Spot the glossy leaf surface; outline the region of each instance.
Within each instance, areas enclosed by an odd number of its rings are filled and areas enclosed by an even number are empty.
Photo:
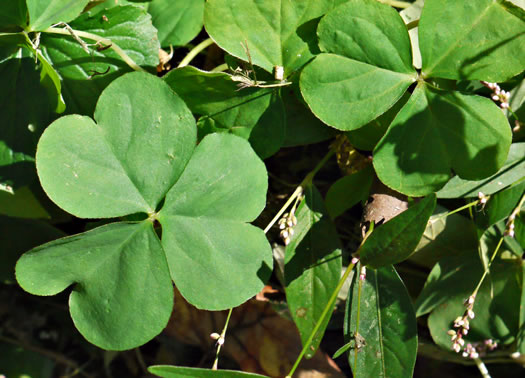
[[[157,28],[159,41],[163,47],[170,46],[181,46],[186,44],[198,35],[203,26],[203,19],[205,0],[182,1],[164,0],[156,0],[151,2],[148,7],[148,11],[152,16],[153,25]]]
[[[350,351],[348,360],[351,366],[354,377],[393,377],[408,378],[412,377],[418,346],[416,320],[410,297],[400,277],[392,266],[386,266],[376,270],[368,268],[366,278],[362,283],[360,304],[358,300],[358,293],[359,279],[357,274],[350,288],[347,311],[345,322],[345,338],[355,340],[356,344]],[[359,325],[357,325],[357,316],[358,308],[360,308]]]
[[[29,12],[30,26],[32,31],[41,31],[56,23],[63,22],[68,22],[77,17],[88,3],[90,0],[26,0],[28,12]]]
[[[428,85],[420,84],[415,90],[408,102],[398,114],[385,135],[374,149],[374,166],[379,179],[387,186],[402,193],[413,196],[427,195],[439,189],[450,179],[452,169],[462,178],[471,180],[484,178],[495,173],[505,162],[511,142],[511,134],[509,126],[501,110],[486,98],[441,90]]]
[[[132,69],[111,48],[98,51],[95,46],[90,48],[90,54],[87,54],[79,43],[69,36],[42,33],[41,42],[44,55],[57,70],[62,80],[62,89],[64,98],[68,108],[68,113],[75,113],[92,115],[97,99],[102,91],[111,81]],[[103,10],[98,13],[88,11],[69,24],[73,29],[94,34],[108,39],[119,46],[137,65],[153,69],[158,63],[159,42],[155,36],[156,31],[151,22],[151,17],[146,11],[135,6],[121,6]],[[85,43],[94,43],[88,39],[85,39]],[[104,73],[90,77],[97,72]]]
[[[489,195],[501,190],[525,176],[525,143],[513,143],[510,147],[508,156],[506,162],[497,173],[485,179],[477,181],[464,180],[455,175],[437,194],[438,198],[476,197],[477,197],[479,192]]]
[[[285,131],[285,119],[283,105],[277,90],[273,88],[246,88],[240,91],[236,82],[232,81],[230,75],[223,73],[210,73],[189,66],[173,70],[163,78],[166,82],[186,103],[193,113],[201,115],[199,134],[200,138],[210,132],[220,132],[233,134],[248,139],[255,150],[261,157],[265,158],[275,153],[283,143]],[[210,125],[211,123],[213,130],[206,130]]]
[[[196,137],[194,119],[182,100],[161,80],[144,73],[132,73],[113,82],[100,98],[95,115],[96,123],[88,117],[73,115],[60,118],[47,128],[39,142],[37,156],[37,168],[41,183],[48,196],[63,209],[79,217],[94,218],[115,217],[137,212],[151,213],[180,175],[192,153]]]
[[[160,365],[158,366],[152,366],[148,368],[149,372],[159,377],[168,378],[200,377],[205,378],[209,377],[213,378],[218,377],[231,378],[240,377],[267,377],[258,374],[229,370],[215,370],[199,368],[182,367],[172,366],[164,366]]]
[[[206,3],[204,22],[206,30],[213,40],[223,49],[232,55],[248,62],[248,57],[241,43],[247,44],[253,63],[272,73],[275,66],[283,66],[285,71],[285,77],[303,66],[318,52],[315,32],[319,18],[336,5],[346,0],[302,0],[296,1],[282,0],[268,1],[246,0],[211,0]]]
[[[415,249],[427,225],[428,220],[432,214],[436,205],[436,199],[435,195],[430,195],[384,224],[376,228],[367,239],[364,244],[360,249],[361,264],[375,268],[398,263],[406,259]]]
[[[141,223],[115,223],[97,228],[89,232],[57,240],[36,248],[23,255],[17,264],[16,271],[18,283],[28,292],[38,295],[54,295],[74,284],[69,302],[71,315],[76,327],[88,341],[105,349],[116,350],[129,349],[148,341],[159,333],[167,324],[173,305],[173,289],[162,248],[150,222],[146,221]]]
[[[505,0],[480,0],[474,1],[460,0],[427,0],[423,9],[419,26],[419,43],[422,56],[422,72],[427,77],[436,77],[452,79],[483,80],[491,82],[501,82],[507,80],[525,69],[525,50],[523,46],[525,42],[525,11]]]
[[[341,245],[335,226],[330,219],[324,205],[322,197],[316,188],[311,185],[305,189],[305,199],[296,211],[297,224],[294,228],[295,233],[291,238],[290,244],[286,247],[285,258],[285,266],[286,298],[293,319],[298,328],[304,345],[312,332],[340,279],[342,262],[341,255]],[[319,346],[330,317],[326,317],[322,327],[317,333],[311,345],[305,354],[306,358],[311,358]]]
[[[180,178],[167,194],[165,204],[158,216],[163,228],[162,241],[172,276],[181,294],[196,307],[211,310],[221,310],[239,305],[261,290],[272,271],[273,265],[271,248],[262,230],[246,223],[254,220],[266,205],[267,175],[265,167],[246,141],[238,137],[221,134],[213,134],[204,138],[198,146]],[[210,284],[202,285],[205,276]],[[234,154],[237,159],[230,159]]]

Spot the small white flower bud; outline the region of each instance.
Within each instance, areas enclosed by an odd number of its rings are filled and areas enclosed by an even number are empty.
[[[285,229],[281,231],[280,234],[281,238],[285,239],[289,237],[289,234],[288,229]]]
[[[468,313],[468,317],[471,319],[474,319],[475,315],[474,311],[470,309],[466,312]]]
[[[210,333],[210,338],[214,340],[218,340],[220,337],[221,336],[217,333],[215,332],[211,334]]]
[[[448,329],[447,334],[451,336],[456,336],[456,331],[454,330],[449,330]]]

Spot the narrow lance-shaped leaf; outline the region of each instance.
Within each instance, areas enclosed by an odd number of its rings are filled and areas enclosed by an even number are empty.
[[[359,275],[355,275],[350,287],[345,318],[345,337],[349,342],[353,341],[348,358],[354,377],[391,377],[408,378],[412,377],[418,347],[416,318],[409,295],[400,277],[392,266],[385,266],[376,270],[368,268],[364,282],[359,280]],[[359,302],[359,285],[361,281],[362,288]],[[359,324],[357,321],[359,311]]]
[[[160,79],[144,73],[132,73],[114,81],[100,97],[95,115],[96,123],[91,118],[75,115],[62,117],[48,127],[39,141],[37,156],[37,169],[42,186],[50,198],[63,209],[79,217],[94,218],[116,217],[138,212],[153,213],[166,193],[180,175],[192,153],[196,137],[195,122],[192,115],[180,98]]]
[[[374,166],[379,179],[387,186],[402,193],[413,196],[425,195],[440,189],[450,178],[452,169],[462,178],[472,180],[484,178],[497,172],[506,160],[512,137],[509,125],[501,110],[489,99],[478,96],[445,91],[422,83],[417,86],[408,102],[398,114],[385,135],[374,149]]]
[[[378,117],[395,104],[416,79],[417,74],[412,66],[409,37],[405,24],[396,11],[389,6],[377,2],[361,0],[352,0],[328,13],[320,22],[318,30],[320,48],[328,54],[321,54],[305,67],[300,77],[301,90],[304,97],[314,114],[324,122],[340,130],[356,130]]]
[[[411,207],[384,224],[376,228],[368,238],[360,249],[361,264],[375,268],[398,263],[409,257],[416,247],[424,232],[428,221],[433,212],[436,205],[436,199],[435,195],[429,195]]]
[[[74,284],[69,302],[71,315],[76,327],[88,341],[104,349],[117,350],[129,349],[145,343],[161,332],[168,322],[173,307],[173,289],[162,249],[151,222],[146,221],[139,223],[115,223],[101,227],[85,233],[57,240],[38,247],[23,255],[18,262],[16,268],[17,281],[24,290],[37,295],[54,295]]]
[[[215,370],[199,368],[168,366],[159,365],[157,366],[150,366],[148,369],[149,372],[159,377],[168,378],[200,377],[205,378],[234,378],[238,377],[255,378],[263,378],[267,376],[256,374],[230,370]]]
[[[525,10],[505,0],[478,0],[474,1],[462,0],[426,0],[419,24],[419,42],[422,58],[422,73],[427,77],[436,77],[452,79],[475,80],[486,80],[492,82],[503,82],[523,71],[525,67],[525,50],[523,46],[525,42]]]
[[[305,198],[297,210],[297,225],[293,227],[294,233],[285,253],[285,264],[286,298],[293,319],[299,330],[303,344],[307,341],[337,285],[340,278],[342,261],[341,256],[341,246],[337,232],[324,206],[322,196],[314,186],[310,185],[305,190]],[[306,358],[311,358],[315,353],[320,343],[331,316],[326,316],[323,325],[317,333],[306,353]]]
[[[162,242],[174,282],[183,296],[196,307],[211,310],[222,310],[239,305],[260,291],[271,273],[273,265],[271,248],[262,230],[247,223],[254,220],[266,205],[267,173],[263,162],[259,159],[246,141],[233,135],[213,134],[205,137],[199,144],[180,178],[167,194],[164,206],[157,216],[163,228]]]

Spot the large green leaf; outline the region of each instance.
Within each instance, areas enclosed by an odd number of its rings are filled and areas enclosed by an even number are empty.
[[[199,122],[201,126],[199,132],[201,136],[210,132],[226,132],[248,139],[257,153],[264,159],[278,151],[284,141],[285,126],[284,109],[277,90],[270,88],[247,88],[240,91],[235,82],[231,80],[231,76],[224,73],[214,73],[206,72],[190,66],[173,70],[163,78],[173,90],[177,92],[193,112],[203,116]]]
[[[27,25],[28,17],[26,4],[26,0],[0,0],[0,31],[6,31],[15,30],[19,27],[24,27]]]
[[[293,319],[299,331],[303,344],[305,344],[316,325],[333,292],[336,288],[340,278],[342,261],[341,256],[341,245],[335,226],[330,219],[324,206],[322,196],[316,188],[311,185],[305,189],[305,199],[296,211],[297,224],[294,228],[295,233],[291,238],[291,243],[286,247],[285,262],[286,299]],[[306,358],[311,358],[318,348],[330,318],[326,316],[323,325],[318,331],[306,353]]]
[[[478,0],[474,1],[462,0],[426,0],[419,25],[419,41],[422,58],[422,72],[427,77],[438,77],[452,79],[487,80],[493,82],[502,82],[525,70],[525,50],[523,46],[525,42],[525,11],[505,0]]]
[[[73,115],[62,117],[48,127],[39,141],[37,155],[37,169],[42,186],[50,198],[63,209],[79,217],[94,218],[121,216],[136,212],[152,213],[184,169],[192,153],[196,138],[195,121],[184,103],[162,80],[145,73],[131,73],[114,81],[101,95],[95,114],[96,123],[88,117]]]
[[[42,50],[44,55],[58,72],[62,80],[62,88],[63,96],[68,107],[68,113],[75,113],[92,115],[97,99],[104,88],[113,80],[131,69],[111,48],[100,51],[95,47],[91,47],[89,56],[84,50],[81,45],[70,36],[42,33],[41,42]],[[115,7],[106,10],[102,10],[98,13],[88,12],[82,15],[70,24],[73,29],[94,34],[107,39],[118,45],[137,65],[153,69],[158,63],[159,44],[156,35],[156,30],[151,23],[151,16],[143,9],[130,5],[122,7]],[[85,43],[93,43],[93,41],[86,39]]]
[[[486,278],[477,294],[473,310],[476,317],[470,321],[470,329],[468,335],[464,337],[466,343],[483,341],[489,339],[495,340],[500,344],[507,344],[514,341],[518,330],[521,289],[521,279],[522,269],[521,264],[497,260],[491,265],[490,276]],[[468,257],[463,254],[459,260],[453,257],[446,259],[450,268],[447,272],[443,272],[443,278],[434,281],[433,285],[439,285],[439,291],[434,291],[434,298],[441,297],[440,304],[435,306],[428,319],[428,324],[433,340],[444,349],[451,350],[452,343],[447,331],[453,328],[454,320],[465,313],[464,302],[471,294],[483,273],[483,268],[476,253]],[[455,259],[455,265],[451,263]]]
[[[16,266],[16,276],[19,284],[28,292],[38,295],[54,295],[74,284],[69,302],[71,315],[77,328],[88,341],[105,349],[116,350],[129,349],[146,342],[161,332],[168,322],[173,307],[173,290],[169,273],[161,246],[150,221],[146,221],[139,223],[113,223],[85,233],[57,240],[38,247],[23,255]]]
[[[374,176],[373,170],[371,166],[366,166],[365,168],[353,174],[343,177],[332,184],[327,193],[326,198],[326,206],[330,217],[334,218],[342,214],[347,210],[351,208],[359,202],[367,199]]]
[[[426,228],[429,219],[433,212],[436,205],[436,199],[435,195],[430,195],[384,224],[378,227],[371,234],[360,249],[361,263],[374,268],[398,263],[409,257],[416,247],[422,236]]]
[[[262,230],[246,223],[254,220],[266,205],[267,173],[263,162],[258,158],[245,140],[232,135],[213,134],[205,137],[198,146],[180,178],[167,194],[164,206],[157,216],[163,227],[162,241],[173,279],[182,295],[196,307],[211,310],[221,310],[239,305],[260,291],[271,273],[273,264],[271,248]]]
[[[206,2],[204,20],[205,28],[208,33],[218,45],[232,55],[247,61],[248,57],[241,43],[246,43],[250,53],[253,63],[263,68],[272,73],[275,65],[284,67],[286,77],[307,63],[318,51],[315,32],[319,18],[338,4],[342,3],[347,0],[299,0],[295,1],[283,0],[210,0]]]
[[[49,27],[53,24],[61,22],[68,22],[77,17],[88,3],[90,0],[26,0],[27,6],[29,13],[30,28],[34,31],[41,31]]]
[[[355,343],[349,354],[349,362],[352,368],[353,377],[391,377],[408,378],[412,377],[418,347],[416,319],[410,298],[402,281],[392,266],[386,266],[377,270],[369,269],[366,276],[366,280],[362,281],[361,297],[359,302],[359,275],[355,275],[349,293],[345,325],[345,336],[347,340],[354,340]],[[359,324],[356,323],[359,316]]]
[[[34,157],[38,138],[50,119],[52,109],[45,90],[39,83],[40,79],[33,60],[28,58],[19,59],[13,58],[0,63],[1,88],[0,95],[0,117],[2,121],[2,127],[0,127],[0,186],[4,188],[9,187],[15,190],[19,187],[29,183],[35,179]]]
[[[520,183],[515,185],[514,185],[491,196],[483,211],[477,214],[476,215],[476,223],[480,229],[484,230],[509,216],[516,206],[521,198],[525,193],[525,180]]]
[[[210,377],[213,378],[218,377],[222,378],[251,377],[267,377],[262,375],[231,370],[215,370],[199,368],[168,366],[159,365],[157,366],[150,366],[148,369],[149,372],[157,376],[165,378],[174,378],[195,377],[206,378]]]
[[[497,173],[483,180],[475,181],[464,180],[455,175],[437,194],[438,198],[477,197],[479,192],[489,195],[499,191],[509,185],[515,182],[525,176],[525,143],[513,143],[510,147],[508,156],[506,162]]]
[[[328,13],[319,24],[318,31],[321,49],[329,54],[320,54],[302,72],[300,81],[302,94],[315,115],[329,125],[341,130],[351,130],[358,129],[379,116],[395,104],[407,89],[416,79],[417,74],[413,68],[408,32],[403,21],[397,12],[387,5],[372,1],[360,0],[353,0]]]
[[[421,83],[416,88],[408,102],[398,114],[385,135],[374,149],[374,165],[377,175],[384,184],[397,191],[412,196],[426,195],[439,189],[450,179],[452,169],[462,178],[471,180],[484,178],[495,173],[505,162],[511,142],[511,131],[507,121],[501,110],[489,99],[473,95],[467,95],[456,92],[449,92]]]
[[[168,45],[180,46],[185,45],[198,35],[203,26],[203,20],[205,0],[182,1],[164,0],[156,0],[151,2],[148,7],[148,11],[152,16],[153,25],[158,29],[158,37],[162,46],[170,46]]]
[[[2,241],[2,250],[0,254],[0,283],[11,283],[15,282],[15,265],[18,258],[25,252],[43,243],[65,236],[63,232],[41,221],[21,219],[9,217],[0,216],[0,238]],[[21,237],[21,235],[31,235],[31,237]]]

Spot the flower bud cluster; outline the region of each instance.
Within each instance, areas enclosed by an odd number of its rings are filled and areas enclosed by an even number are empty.
[[[454,324],[454,329],[452,329],[447,332],[449,336],[451,336],[452,345],[452,349],[457,353],[459,353],[465,345],[463,337],[467,335],[469,331],[469,321],[475,317],[475,312],[474,314],[473,308],[475,300],[475,296],[473,293],[464,303],[466,310],[464,315],[459,317],[455,319]]]
[[[496,83],[490,83],[485,81],[481,81],[481,83],[492,91],[491,97],[493,101],[498,102],[501,104],[499,105],[501,109],[506,109],[509,107],[510,93],[506,91],[501,89],[499,85]]]
[[[515,237],[515,221],[516,217],[521,210],[521,202],[511,213],[507,221],[506,226],[504,233],[505,236]]]
[[[278,223],[279,227],[281,231],[280,236],[286,246],[289,244],[294,233],[293,227],[297,225],[297,219],[295,215],[294,216],[295,208],[289,213],[285,213]]]
[[[473,359],[485,356],[488,351],[492,351],[498,347],[498,343],[491,339],[487,339],[482,342],[470,343],[467,344],[463,351],[462,356],[466,358],[470,358]]]

